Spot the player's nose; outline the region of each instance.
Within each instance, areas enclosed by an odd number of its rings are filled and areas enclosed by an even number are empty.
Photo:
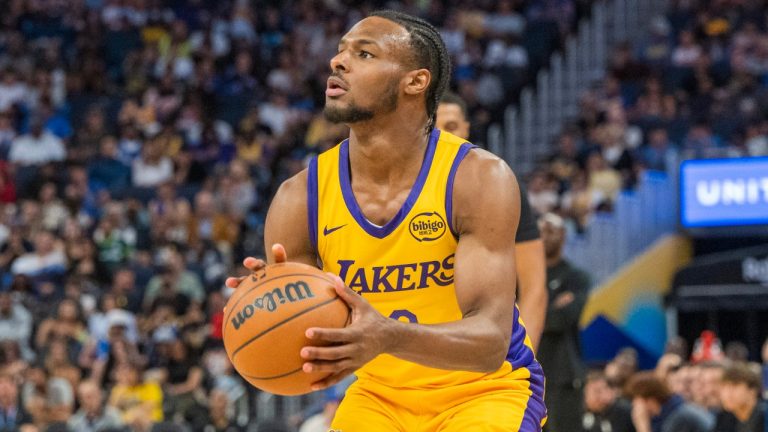
[[[331,70],[334,71],[347,72],[348,70],[347,64],[346,51],[341,51],[331,58],[330,63]]]

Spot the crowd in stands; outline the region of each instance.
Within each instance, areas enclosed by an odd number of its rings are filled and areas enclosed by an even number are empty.
[[[441,29],[454,63],[452,87],[468,101],[476,142],[482,143],[487,125],[546,61],[588,9],[591,0],[411,1],[398,2],[195,0],[10,0],[0,2],[0,430],[49,431],[153,430],[242,431],[260,424],[254,390],[239,379],[226,357],[221,342],[222,309],[229,294],[223,287],[223,277],[243,271],[238,261],[245,255],[264,256],[262,233],[266,207],[279,182],[302,169],[308,157],[338,142],[348,131],[325,121],[320,113],[330,59],[343,32],[370,11],[390,5],[427,18]],[[315,413],[302,431],[322,423],[340,396],[330,391],[324,405],[292,418],[291,428]],[[284,424],[260,425],[258,431],[286,430]]]
[[[567,124],[552,145],[553,151],[528,178],[531,203],[542,214],[554,210],[570,219],[577,230],[585,229],[595,212],[610,211],[620,191],[634,188],[645,170],[665,171],[674,175],[678,160],[693,158],[746,157],[768,156],[768,36],[764,3],[756,1],[736,1],[670,0],[665,15],[660,14],[647,24],[643,37],[620,44],[609,54],[607,75],[581,96],[577,118]]]
[[[763,432],[768,425],[768,406],[765,401],[768,391],[768,340],[762,348],[762,363],[748,362],[746,347],[739,343],[728,344],[725,350],[715,344],[708,347],[695,349],[689,355],[683,342],[675,340],[669,343],[667,351],[660,359],[655,369],[650,371],[637,371],[637,353],[630,349],[623,350],[603,368],[590,370],[586,375],[583,386],[583,408],[580,426],[567,430],[581,432],[668,432],[677,431],[700,432]],[[706,333],[701,340],[708,339]]]

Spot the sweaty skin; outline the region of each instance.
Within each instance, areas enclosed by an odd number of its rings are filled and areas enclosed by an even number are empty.
[[[544,248],[541,238],[515,243],[516,266],[518,281],[517,287],[519,292],[517,303],[528,334],[535,351],[538,347],[545,323],[548,301],[548,293],[546,287],[546,268]],[[470,124],[461,107],[455,103],[440,102],[437,111],[436,127],[441,130],[447,131],[464,139],[469,139]]]
[[[352,309],[352,319],[347,327],[340,329],[309,328],[306,334],[310,339],[337,343],[328,347],[307,346],[301,350],[305,371],[326,371],[331,375],[313,385],[315,391],[336,383],[380,354],[385,353],[427,366],[451,370],[493,372],[501,366],[507,353],[512,325],[515,291],[508,288],[516,283],[514,242],[520,211],[520,192],[514,175],[505,162],[488,152],[476,150],[469,153],[456,172],[453,194],[453,225],[459,234],[455,258],[455,292],[463,318],[457,321],[431,325],[405,323],[385,317],[337,278],[336,292]],[[373,112],[372,119],[350,122],[349,153],[353,193],[367,219],[376,224],[383,224],[392,219],[405,200],[416,179],[427,144],[426,126],[428,122],[425,96],[432,78],[430,70],[414,68],[406,41],[410,37],[405,29],[392,21],[377,17],[369,17],[359,22],[342,38],[338,54],[330,61],[334,80],[326,94],[326,108],[340,112],[352,109]],[[310,243],[307,222],[307,172],[303,171],[281,185],[270,207],[265,227],[265,244],[271,246],[268,262],[295,261],[317,266],[317,257]],[[384,96],[392,90],[382,83],[395,85],[397,103],[395,107],[387,106]],[[265,265],[264,261],[248,257],[243,264],[254,271]],[[236,287],[239,279],[229,278],[226,285]]]

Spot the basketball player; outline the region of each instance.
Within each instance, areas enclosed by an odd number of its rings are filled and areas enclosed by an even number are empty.
[[[521,210],[519,223],[515,238],[515,260],[518,283],[517,282],[518,296],[517,301],[527,333],[536,352],[543,330],[548,303],[548,295],[546,287],[546,269],[544,249],[538,228],[536,219],[532,213],[525,189],[520,185],[521,194],[520,199]],[[466,104],[461,96],[446,90],[438,106],[436,116],[436,128],[442,131],[451,133],[465,140],[469,138],[470,124],[468,120],[468,112]]]
[[[504,162],[457,137],[434,129],[436,107],[449,79],[450,65],[446,49],[436,29],[422,20],[397,12],[383,11],[361,20],[341,39],[326,90],[325,114],[329,120],[350,125],[350,138],[311,161],[308,168],[284,183],[274,198],[266,221],[265,242],[271,246],[270,262],[294,261],[317,265],[336,276],[336,293],[351,307],[351,324],[341,329],[309,328],[305,334],[312,341],[334,343],[328,347],[308,346],[301,349],[305,372],[324,371],[330,376],[314,384],[313,389],[327,388],[355,371],[358,378],[348,390],[331,427],[341,432],[516,431],[539,431],[544,420],[543,377],[515,305],[514,237],[520,213],[519,191],[514,174]],[[247,257],[243,264],[252,271],[263,267],[264,262]],[[236,287],[239,279],[229,278],[226,284]]]

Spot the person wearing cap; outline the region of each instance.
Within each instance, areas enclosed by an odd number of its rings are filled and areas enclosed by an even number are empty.
[[[586,272],[574,266],[563,258],[563,248],[565,240],[565,227],[563,219],[554,213],[546,213],[539,220],[539,227],[544,245],[547,269],[547,282],[549,301],[543,333],[537,356],[547,376],[545,395],[549,415],[546,430],[550,432],[562,432],[573,431],[574,425],[581,424],[582,390],[585,369],[580,356],[578,333],[578,323],[590,286],[590,277]]]

